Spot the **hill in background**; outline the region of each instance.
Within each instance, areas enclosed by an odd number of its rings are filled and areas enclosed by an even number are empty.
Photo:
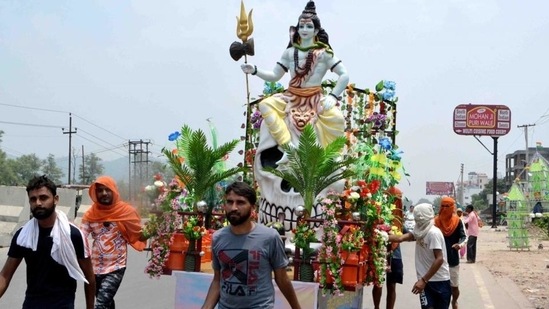
[[[128,182],[129,178],[129,167],[130,163],[128,157],[123,157],[108,161],[100,161],[104,168],[103,174],[113,177],[117,182]],[[66,182],[67,178],[68,162],[66,157],[62,158],[56,159],[57,166],[63,170],[64,176],[63,180]],[[76,180],[79,181],[78,172],[81,162],[78,162],[76,166]]]

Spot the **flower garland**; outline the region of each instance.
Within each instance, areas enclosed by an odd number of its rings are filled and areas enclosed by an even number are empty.
[[[351,225],[349,229],[343,236],[341,240],[341,249],[345,251],[353,252],[357,252],[361,250],[364,244],[364,233],[359,226]]]
[[[182,228],[183,233],[188,240],[197,240],[201,238],[205,235],[206,235],[207,231],[205,227],[200,225],[200,218],[196,215],[191,215],[186,217],[186,219],[183,224],[183,230]]]
[[[362,245],[362,253],[366,259],[366,273],[365,284],[371,284],[382,285],[385,278],[384,274],[387,268],[386,257],[387,259],[387,231],[392,229],[391,224],[394,217],[392,211],[396,206],[389,201],[389,197],[385,190],[382,190],[383,180],[376,177],[371,177],[370,181],[358,180],[348,184],[348,189],[343,191],[341,195],[341,199],[344,203],[344,214],[338,218],[349,219],[347,214],[351,212],[359,212],[361,217],[360,219],[367,223],[361,228],[351,227],[351,231],[346,233],[343,237],[345,241],[354,239],[357,243],[345,245],[346,249],[350,249],[357,248],[360,244],[356,239],[359,237],[355,234],[361,235],[364,242]]]
[[[322,244],[319,250],[318,257],[320,264],[320,270],[317,277],[322,288],[322,295],[325,296],[329,293],[340,296],[343,295],[344,288],[341,277],[342,267],[343,261],[340,256],[341,236],[339,233],[338,221],[336,215],[342,208],[340,197],[338,194],[332,192],[325,198],[321,200],[322,208],[324,219],[322,227],[323,230],[321,242]],[[328,277],[333,283],[333,290],[329,292],[328,284]]]
[[[392,224],[394,207],[386,191],[398,183],[401,177],[400,169],[407,175],[401,163],[402,153],[394,142],[396,135],[396,108],[398,100],[395,82],[381,80],[372,90],[355,88],[355,84],[349,84],[340,103],[345,119],[345,134],[348,139],[347,155],[359,158],[352,168],[357,175],[346,182],[346,189],[341,195],[332,192],[326,198],[319,200],[324,215],[322,229],[322,245],[319,250],[318,260],[321,264],[317,276],[325,296],[329,290],[328,286],[332,284],[331,294],[342,295],[343,285],[341,281],[342,261],[339,253],[345,249],[357,248],[361,244],[352,242],[360,237],[352,234],[362,232],[364,240],[361,253],[367,258],[367,272],[365,283],[378,285],[384,281],[387,264],[387,235],[386,226],[393,230]],[[338,220],[356,220],[356,212],[365,224],[361,227],[341,236]],[[248,121],[251,121],[250,129],[256,138],[259,116],[256,109],[248,113]],[[264,95],[268,96],[281,90],[276,85],[266,83]],[[253,166],[254,147],[250,146],[245,156],[247,165]],[[334,81],[324,81],[322,85],[325,93],[335,86]]]
[[[161,174],[158,173],[153,176],[154,181],[152,185],[148,185],[143,188],[143,190],[149,198],[152,204],[153,203],[156,207],[156,202],[158,198],[162,193],[166,191],[166,184],[163,180],[162,178],[163,178]]]
[[[295,229],[292,230],[294,236],[290,241],[296,244],[294,245],[304,251],[302,257],[306,258],[310,257],[313,251],[310,247],[311,242],[317,242],[318,240],[315,234],[315,229],[311,228],[307,221],[302,217],[301,217]]]
[[[178,213],[183,207],[187,207],[187,202],[192,201],[189,192],[184,189],[180,190],[177,180],[172,180],[167,191],[163,192],[158,198],[156,202],[162,212],[158,215],[152,214],[149,220],[145,225],[143,229],[143,234],[150,238],[150,248],[152,253],[145,268],[145,272],[152,278],[158,278],[162,275],[164,266],[169,257],[170,251],[170,247],[173,241],[173,235],[182,224],[182,218]]]
[[[372,261],[374,271],[371,278],[367,278],[367,282],[373,282],[377,286],[382,286],[385,280],[385,274],[387,270],[387,253],[388,235],[384,228],[381,225],[374,229],[373,245],[371,253],[372,255],[371,261]]]

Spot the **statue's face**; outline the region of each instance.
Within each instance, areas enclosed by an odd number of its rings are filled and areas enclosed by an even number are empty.
[[[298,34],[300,35],[301,39],[310,39],[314,38],[317,34],[319,32],[315,28],[314,24],[311,19],[302,19],[299,21],[298,28]]]

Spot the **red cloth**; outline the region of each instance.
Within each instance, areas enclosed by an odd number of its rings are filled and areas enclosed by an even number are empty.
[[[90,186],[89,195],[94,203],[84,215],[82,220],[89,222],[116,222],[116,223],[124,238],[135,250],[142,251],[146,246],[146,241],[141,241],[140,239],[142,232],[141,218],[135,208],[126,202],[120,200],[119,192],[114,179],[108,176],[101,176]],[[101,184],[110,189],[113,193],[113,200],[112,205],[102,205],[97,202],[96,190],[96,184]]]
[[[446,196],[442,198],[439,213],[434,220],[435,226],[439,228],[442,232],[444,236],[450,236],[455,230],[460,222],[460,218],[455,213],[455,202],[453,198]]]

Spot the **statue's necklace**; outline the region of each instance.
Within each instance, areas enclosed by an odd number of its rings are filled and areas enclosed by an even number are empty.
[[[294,47],[294,56],[295,72],[297,76],[301,77],[305,76],[310,72],[313,60],[313,56],[314,49],[312,48],[308,50],[307,55],[306,61],[303,67],[299,67],[299,62],[298,55],[299,51],[298,49]]]

